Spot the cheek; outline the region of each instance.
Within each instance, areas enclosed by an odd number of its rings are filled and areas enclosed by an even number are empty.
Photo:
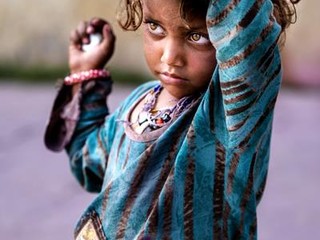
[[[215,56],[215,53],[214,55],[207,59],[207,61],[205,63],[205,70],[203,71],[205,75],[207,75],[211,80],[212,75],[217,63]]]
[[[193,76],[194,74],[195,79],[199,79],[198,80],[199,85],[206,85],[211,79],[214,70],[216,66],[216,64],[215,51],[210,52],[210,53],[198,56],[194,56],[192,57],[192,61],[190,66],[194,66],[191,69]]]
[[[154,66],[156,64],[157,60],[157,50],[156,46],[154,46],[153,42],[145,36],[144,39],[143,45],[144,51],[144,55],[147,63],[150,69],[152,70],[152,66]]]

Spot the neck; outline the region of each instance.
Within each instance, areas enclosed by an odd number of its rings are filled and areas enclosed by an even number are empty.
[[[179,100],[179,99],[173,96],[164,88],[163,88],[158,97],[156,105],[156,108],[170,107],[176,105],[176,104]]]

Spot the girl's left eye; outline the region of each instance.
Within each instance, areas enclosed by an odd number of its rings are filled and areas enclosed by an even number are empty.
[[[194,42],[198,44],[206,44],[210,43],[210,39],[209,41],[208,37],[204,36],[203,34],[197,33],[192,33],[191,35],[190,33],[189,39],[193,42]]]

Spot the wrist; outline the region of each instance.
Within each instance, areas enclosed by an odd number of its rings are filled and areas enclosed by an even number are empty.
[[[84,82],[90,80],[92,80],[100,78],[106,78],[110,76],[110,72],[105,69],[92,69],[84,71],[73,72],[69,75],[64,78],[64,83],[67,85],[72,85]]]
[[[70,67],[69,70],[70,68],[70,74],[75,74],[83,72],[87,72],[93,70],[105,70],[104,65],[100,66],[96,66],[88,67],[72,67],[74,68]]]
[[[75,74],[81,72],[89,71],[93,69],[105,69],[106,65],[106,64],[104,61],[103,63],[100,61],[95,62],[91,62],[90,59],[86,59],[88,60],[85,60],[85,64],[77,61],[69,61],[69,66],[70,74]]]

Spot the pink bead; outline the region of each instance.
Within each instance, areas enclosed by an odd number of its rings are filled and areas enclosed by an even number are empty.
[[[85,71],[81,72],[72,74],[66,77],[65,77],[64,81],[66,85],[71,85],[77,83],[83,82],[84,81],[96,79],[96,78],[107,77],[110,75],[108,71],[104,69],[91,69],[93,70]]]

